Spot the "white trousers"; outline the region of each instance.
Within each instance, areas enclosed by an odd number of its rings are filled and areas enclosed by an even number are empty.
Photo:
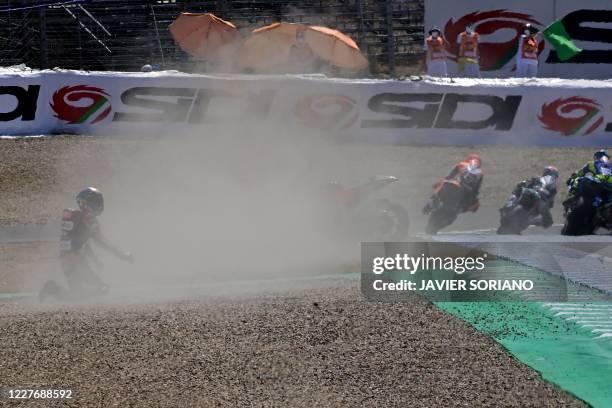
[[[517,64],[516,71],[516,77],[537,77],[538,69],[538,65],[536,64],[531,64],[522,62],[518,62]]]
[[[435,77],[447,77],[447,69],[446,60],[430,60],[427,64],[427,71],[428,75]]]
[[[479,64],[475,63],[465,63],[463,73],[460,73],[462,76],[470,78],[480,78],[481,76],[480,71]]]

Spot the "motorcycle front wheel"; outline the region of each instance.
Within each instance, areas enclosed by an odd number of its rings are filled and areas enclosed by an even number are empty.
[[[429,217],[425,230],[426,233],[430,235],[434,235],[438,233],[442,229],[452,224],[456,219],[458,215],[456,211],[450,210],[443,207],[439,209],[432,212]]]
[[[402,241],[408,233],[410,226],[410,222],[408,214],[404,207],[398,204],[385,199],[370,202],[366,205],[362,206],[355,214],[358,233],[362,241],[383,242],[395,242]]]

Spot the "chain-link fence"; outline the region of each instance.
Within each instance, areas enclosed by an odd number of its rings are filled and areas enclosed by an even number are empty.
[[[169,33],[168,26],[182,12],[211,12],[234,23],[245,36],[250,30],[278,21],[295,22],[322,25],[340,30],[353,38],[368,57],[372,73],[405,74],[417,69],[422,56],[424,5],[422,0],[292,0],[286,1],[262,0],[221,1],[157,0],[47,0],[40,1],[0,0],[0,66],[23,64],[36,68],[48,68],[55,67],[94,70],[136,70],[146,63],[160,64],[165,69],[191,70],[194,62],[176,46]]]

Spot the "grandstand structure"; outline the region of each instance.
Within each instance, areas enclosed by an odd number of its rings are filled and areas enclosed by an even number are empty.
[[[243,34],[247,35],[253,29],[279,21],[321,25],[337,29],[351,36],[369,58],[372,72],[394,74],[409,66],[413,66],[422,58],[424,7],[424,0],[240,0],[232,1],[210,0],[202,1],[172,0],[0,0],[0,66],[23,64],[33,68],[51,68],[55,67],[75,69],[133,71],[145,64],[159,64],[163,69],[194,70],[197,65],[190,57],[176,46],[167,28],[181,12],[211,12],[224,19],[233,22]]]

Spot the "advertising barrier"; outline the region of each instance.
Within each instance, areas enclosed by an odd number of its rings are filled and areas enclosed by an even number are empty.
[[[342,141],[353,142],[440,145],[485,145],[608,146],[612,139],[612,81],[587,81],[508,79],[452,79],[406,81],[329,79],[315,76],[231,76],[219,77],[162,72],[149,74],[137,73],[89,73],[73,71],[0,72],[0,135],[79,134],[107,134],[121,136],[136,134],[168,134],[179,139],[182,131],[202,131],[202,137],[206,137],[206,129],[238,123],[248,125],[258,123],[274,125],[281,124],[281,129],[310,128]]]
[[[569,60],[561,61],[555,52],[546,41],[541,39],[539,57],[539,76],[546,77],[605,79],[612,78],[612,0],[543,0],[539,1],[517,0],[508,0],[500,4],[478,0],[459,0],[446,3],[441,8],[439,0],[425,0],[425,27],[427,32],[432,26],[438,26],[450,45],[448,67],[449,75],[457,75],[456,58],[459,46],[457,36],[464,31],[467,23],[474,23],[476,32],[480,33],[480,63],[482,75],[486,77],[504,77],[513,76],[515,67],[518,40],[524,24],[530,23],[541,30],[556,20],[560,20],[572,41],[584,51]]]

